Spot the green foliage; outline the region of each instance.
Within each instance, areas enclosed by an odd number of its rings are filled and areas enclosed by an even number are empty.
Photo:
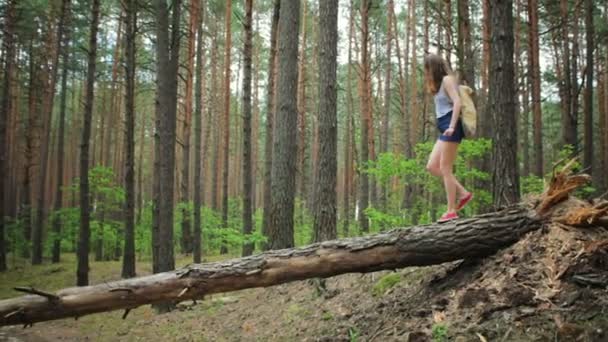
[[[426,170],[426,164],[435,142],[418,143],[415,148],[415,158],[409,160],[400,154],[388,153],[380,154],[374,162],[370,162],[368,166],[362,170],[375,178],[377,182],[389,188],[388,202],[385,208],[368,208],[366,212],[372,223],[370,228],[371,232],[381,231],[387,228],[401,226],[408,226],[414,223],[429,223],[434,219],[432,214],[445,209],[440,205],[433,204],[436,200],[441,199],[441,203],[445,203],[443,185],[440,178],[432,175]],[[475,199],[465,210],[465,215],[471,215],[477,213],[481,207],[491,203],[492,199],[489,191],[477,186],[482,181],[490,179],[490,174],[475,168],[475,161],[481,159],[491,151],[491,140],[485,139],[466,140],[460,145],[458,158],[455,162],[455,175],[467,189],[475,193]],[[403,197],[407,187],[414,191],[413,200],[409,207],[403,209]]]
[[[372,294],[375,296],[380,296],[386,293],[390,289],[399,283],[402,279],[401,274],[399,273],[391,273],[384,276],[378,280],[372,289]]]
[[[359,340],[360,334],[359,330],[355,327],[352,327],[348,329],[348,337],[350,342],[356,342]]]
[[[400,282],[402,278],[400,273],[396,272],[392,272],[380,278],[376,283],[373,288],[373,292],[378,295],[385,293],[389,289],[393,287]]]
[[[434,342],[444,342],[448,340],[448,329],[446,325],[441,323],[437,323],[432,326],[432,338]]]
[[[544,183],[544,179],[537,176],[531,175],[529,176],[521,177],[520,180],[521,191],[522,195],[529,194],[539,194],[543,192],[545,184]]]

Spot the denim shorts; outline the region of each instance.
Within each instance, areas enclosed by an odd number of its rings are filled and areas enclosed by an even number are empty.
[[[452,111],[451,111],[445,115],[441,117],[437,118],[437,127],[440,133],[439,140],[449,142],[455,142],[460,143],[465,136],[463,127],[461,119],[459,117],[456,127],[451,137],[442,134],[449,128],[452,117]]]

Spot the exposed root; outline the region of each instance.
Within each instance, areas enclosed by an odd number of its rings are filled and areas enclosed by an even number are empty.
[[[606,221],[604,216],[608,216],[608,203],[600,203],[593,207],[583,208],[576,208],[568,212],[564,215],[556,219],[557,222],[567,225],[572,226],[584,227],[595,226],[605,226]]]

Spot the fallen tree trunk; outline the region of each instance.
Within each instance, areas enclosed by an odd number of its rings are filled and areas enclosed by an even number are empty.
[[[30,288],[15,288],[30,294],[22,297],[0,301],[0,326],[19,324],[29,325],[38,322],[114,310],[125,309],[125,318],[130,309],[146,304],[171,301],[176,302],[192,299],[199,299],[208,294],[275,285],[287,282],[316,277],[326,277],[355,272],[367,272],[411,266],[422,266],[442,263],[461,259],[485,257],[519,240],[522,235],[540,227],[543,221],[533,209],[519,206],[496,212],[442,224],[433,224],[393,230],[389,232],[370,236],[322,242],[299,248],[271,251],[248,257],[220,262],[189,265],[179,270],[85,287],[68,288],[55,293],[49,293]]]

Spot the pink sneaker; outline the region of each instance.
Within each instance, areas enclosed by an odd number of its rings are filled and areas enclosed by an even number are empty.
[[[446,212],[439,218],[438,223],[442,223],[457,219],[459,218],[457,212],[449,213]]]
[[[461,198],[458,205],[457,209],[458,211],[464,208],[473,198],[473,193],[469,192],[465,197]]]

